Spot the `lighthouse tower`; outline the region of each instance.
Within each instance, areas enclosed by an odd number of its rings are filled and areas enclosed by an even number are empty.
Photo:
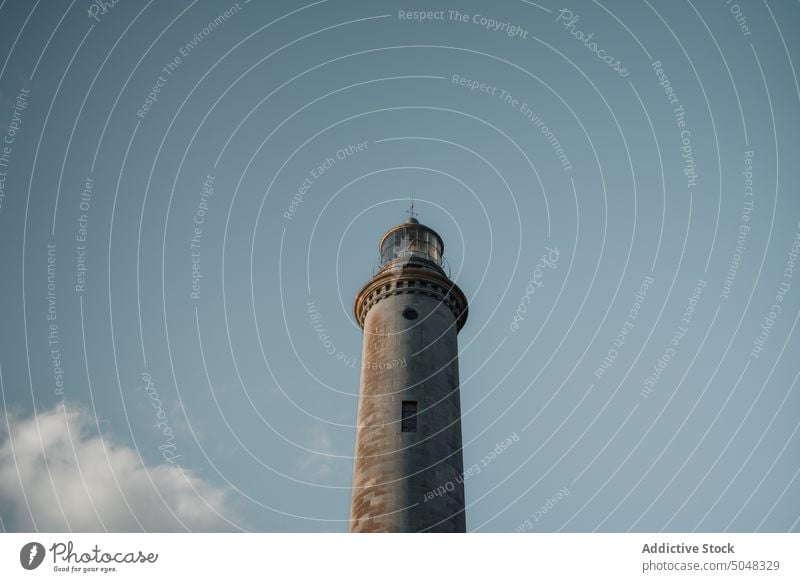
[[[468,306],[465,295],[445,273],[443,261],[444,244],[440,236],[415,218],[412,205],[411,218],[384,234],[380,241],[380,269],[355,297],[354,317],[364,331],[350,521],[351,532],[464,532],[466,528],[464,494],[457,335],[467,319]]]

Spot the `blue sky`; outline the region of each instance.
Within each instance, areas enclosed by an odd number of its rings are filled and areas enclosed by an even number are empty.
[[[469,531],[797,531],[800,516],[797,389],[798,249],[798,39],[792,28],[800,7],[791,3],[671,2],[479,3],[314,2],[119,3],[103,11],[81,1],[53,9],[18,1],[0,6],[0,155],[0,366],[5,417],[0,424],[0,517],[5,530],[180,530],[346,531],[361,348],[351,301],[378,264],[377,240],[403,219],[413,193],[420,220],[441,234],[452,276],[470,299],[470,319],[459,335],[465,466],[482,468],[466,480]],[[487,464],[481,460],[512,434],[520,438]]]

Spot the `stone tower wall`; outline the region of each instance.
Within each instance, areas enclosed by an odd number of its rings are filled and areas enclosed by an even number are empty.
[[[433,283],[453,284],[441,276],[405,277],[391,278],[372,295],[363,320],[364,334],[350,529],[355,532],[411,532],[422,531],[465,532],[463,472],[458,366],[457,327],[458,302],[448,296],[447,289]],[[416,432],[401,432],[401,413],[403,400],[417,402]],[[417,319],[407,319],[402,313],[409,308],[417,312]]]

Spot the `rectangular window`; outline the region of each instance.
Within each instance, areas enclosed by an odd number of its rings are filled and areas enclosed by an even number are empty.
[[[402,401],[401,416],[401,432],[417,432],[417,401]]]

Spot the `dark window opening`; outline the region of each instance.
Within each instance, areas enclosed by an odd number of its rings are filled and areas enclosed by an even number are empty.
[[[418,315],[418,312],[414,309],[410,307],[408,307],[404,309],[402,313],[403,317],[409,320],[413,320],[417,319]]]
[[[417,432],[417,401],[402,401],[401,416],[401,432]]]

